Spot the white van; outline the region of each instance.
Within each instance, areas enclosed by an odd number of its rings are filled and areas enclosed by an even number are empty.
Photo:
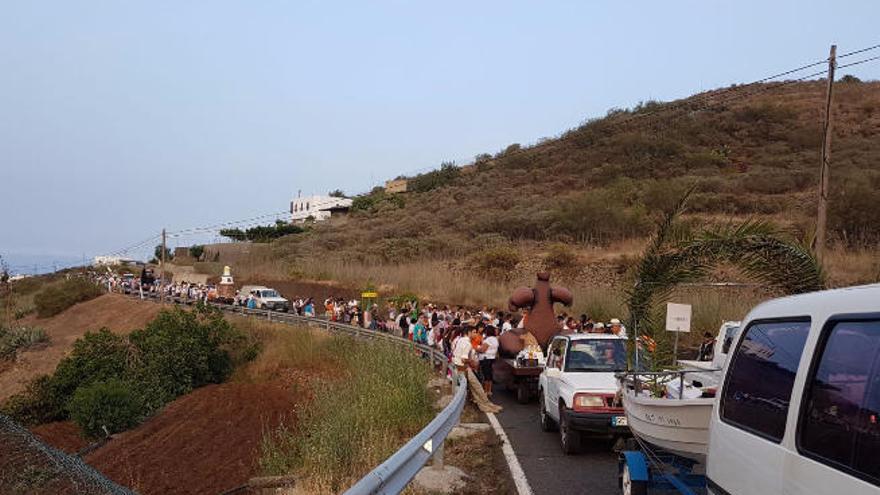
[[[726,363],[723,382],[712,412],[706,473],[709,492],[716,495],[847,495],[880,494],[880,284],[805,294],[778,299],[757,306],[745,318],[732,355]]]

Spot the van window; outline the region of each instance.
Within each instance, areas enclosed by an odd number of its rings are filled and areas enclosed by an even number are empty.
[[[779,443],[783,436],[793,384],[810,326],[809,320],[787,321],[756,321],[750,324],[732,358],[722,395],[720,416],[726,422]]]
[[[841,321],[834,324],[825,336],[812,376],[808,381],[799,433],[799,448],[802,453],[821,462],[857,475],[875,484],[880,484],[880,413],[880,321]]]

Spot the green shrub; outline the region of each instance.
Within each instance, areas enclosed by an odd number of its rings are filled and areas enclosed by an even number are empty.
[[[138,383],[146,408],[154,410],[177,397],[205,384],[223,382],[233,370],[234,357],[231,351],[238,344],[245,344],[245,337],[225,320],[219,311],[208,308],[192,311],[175,309],[160,312],[144,329],[130,333],[129,340],[136,350],[136,363],[127,374],[133,382]]]
[[[13,418],[20,423],[28,425],[33,425],[66,419],[67,415],[65,398],[58,392],[57,387],[51,377],[47,375],[42,375],[29,383],[25,390],[11,397],[4,402],[2,409],[2,413]]]
[[[79,278],[71,278],[58,285],[54,285],[47,287],[35,295],[34,301],[37,314],[41,318],[51,317],[62,312],[75,304],[93,299],[102,294],[101,288],[97,285],[85,279]]]
[[[201,259],[205,249],[204,245],[194,245],[189,248],[189,252],[190,256],[196,260]]]
[[[104,328],[96,332],[87,332],[82,338],[75,341],[72,352],[59,363],[52,378],[55,393],[59,394],[59,400],[65,403],[72,397],[77,388],[99,381],[103,381],[124,376],[128,368],[130,349],[125,337],[111,332]]]
[[[444,162],[439,169],[419,175],[409,181],[408,188],[416,192],[427,192],[437,188],[445,186],[450,184],[459,176],[460,170],[453,162]]]
[[[18,350],[26,348],[49,340],[47,335],[43,329],[38,327],[15,327],[10,329],[0,328],[0,359],[10,359],[14,358]]]
[[[111,379],[106,381],[102,381],[78,388],[69,404],[70,417],[88,437],[95,438],[125,430],[138,424],[142,418],[143,408],[140,398],[131,384],[117,379]]]
[[[200,306],[192,311],[184,311],[178,308],[163,311],[143,329],[135,331],[127,338],[103,329],[97,332],[89,332],[75,342],[71,353],[61,361],[52,377],[43,377],[30,384],[27,390],[11,398],[4,408],[10,416],[27,423],[38,423],[69,418],[72,411],[73,399],[78,390],[100,383],[119,381],[137,384],[135,403],[140,409],[137,417],[145,417],[171,400],[197,387],[210,383],[219,383],[227,378],[236,364],[255,358],[259,348],[256,341],[248,338],[225,320],[219,310]]]

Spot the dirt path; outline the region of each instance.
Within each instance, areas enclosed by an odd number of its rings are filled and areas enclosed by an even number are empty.
[[[155,317],[161,308],[158,304],[144,303],[116,294],[108,294],[86,302],[78,304],[53,317],[45,319],[27,317],[22,324],[42,327],[50,337],[49,343],[20,353],[12,365],[0,369],[0,402],[20,391],[35,377],[53,372],[62,358],[69,353],[76,339],[91,331],[106,327],[117,333],[128,333],[143,326]]]
[[[240,486],[256,473],[260,442],[263,432],[275,427],[282,422],[289,423],[293,421],[295,398],[289,388],[278,382],[261,384],[228,383],[203,387],[173,402],[158,414],[136,429],[120,434],[107,444],[85,457],[87,462],[113,480],[143,494],[215,494]]]

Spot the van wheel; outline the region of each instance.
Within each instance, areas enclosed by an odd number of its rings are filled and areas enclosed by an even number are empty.
[[[560,405],[559,410],[559,421],[560,443],[562,451],[566,455],[570,455],[578,453],[580,446],[581,437],[579,432],[572,430],[565,412],[564,406]]]
[[[539,400],[540,422],[541,430],[547,432],[555,430],[556,424],[546,411],[544,396],[543,391],[539,389]]]
[[[640,480],[632,480],[631,477],[628,464],[624,463],[623,467],[623,471],[621,474],[621,493],[624,495],[647,495],[647,482]]]

